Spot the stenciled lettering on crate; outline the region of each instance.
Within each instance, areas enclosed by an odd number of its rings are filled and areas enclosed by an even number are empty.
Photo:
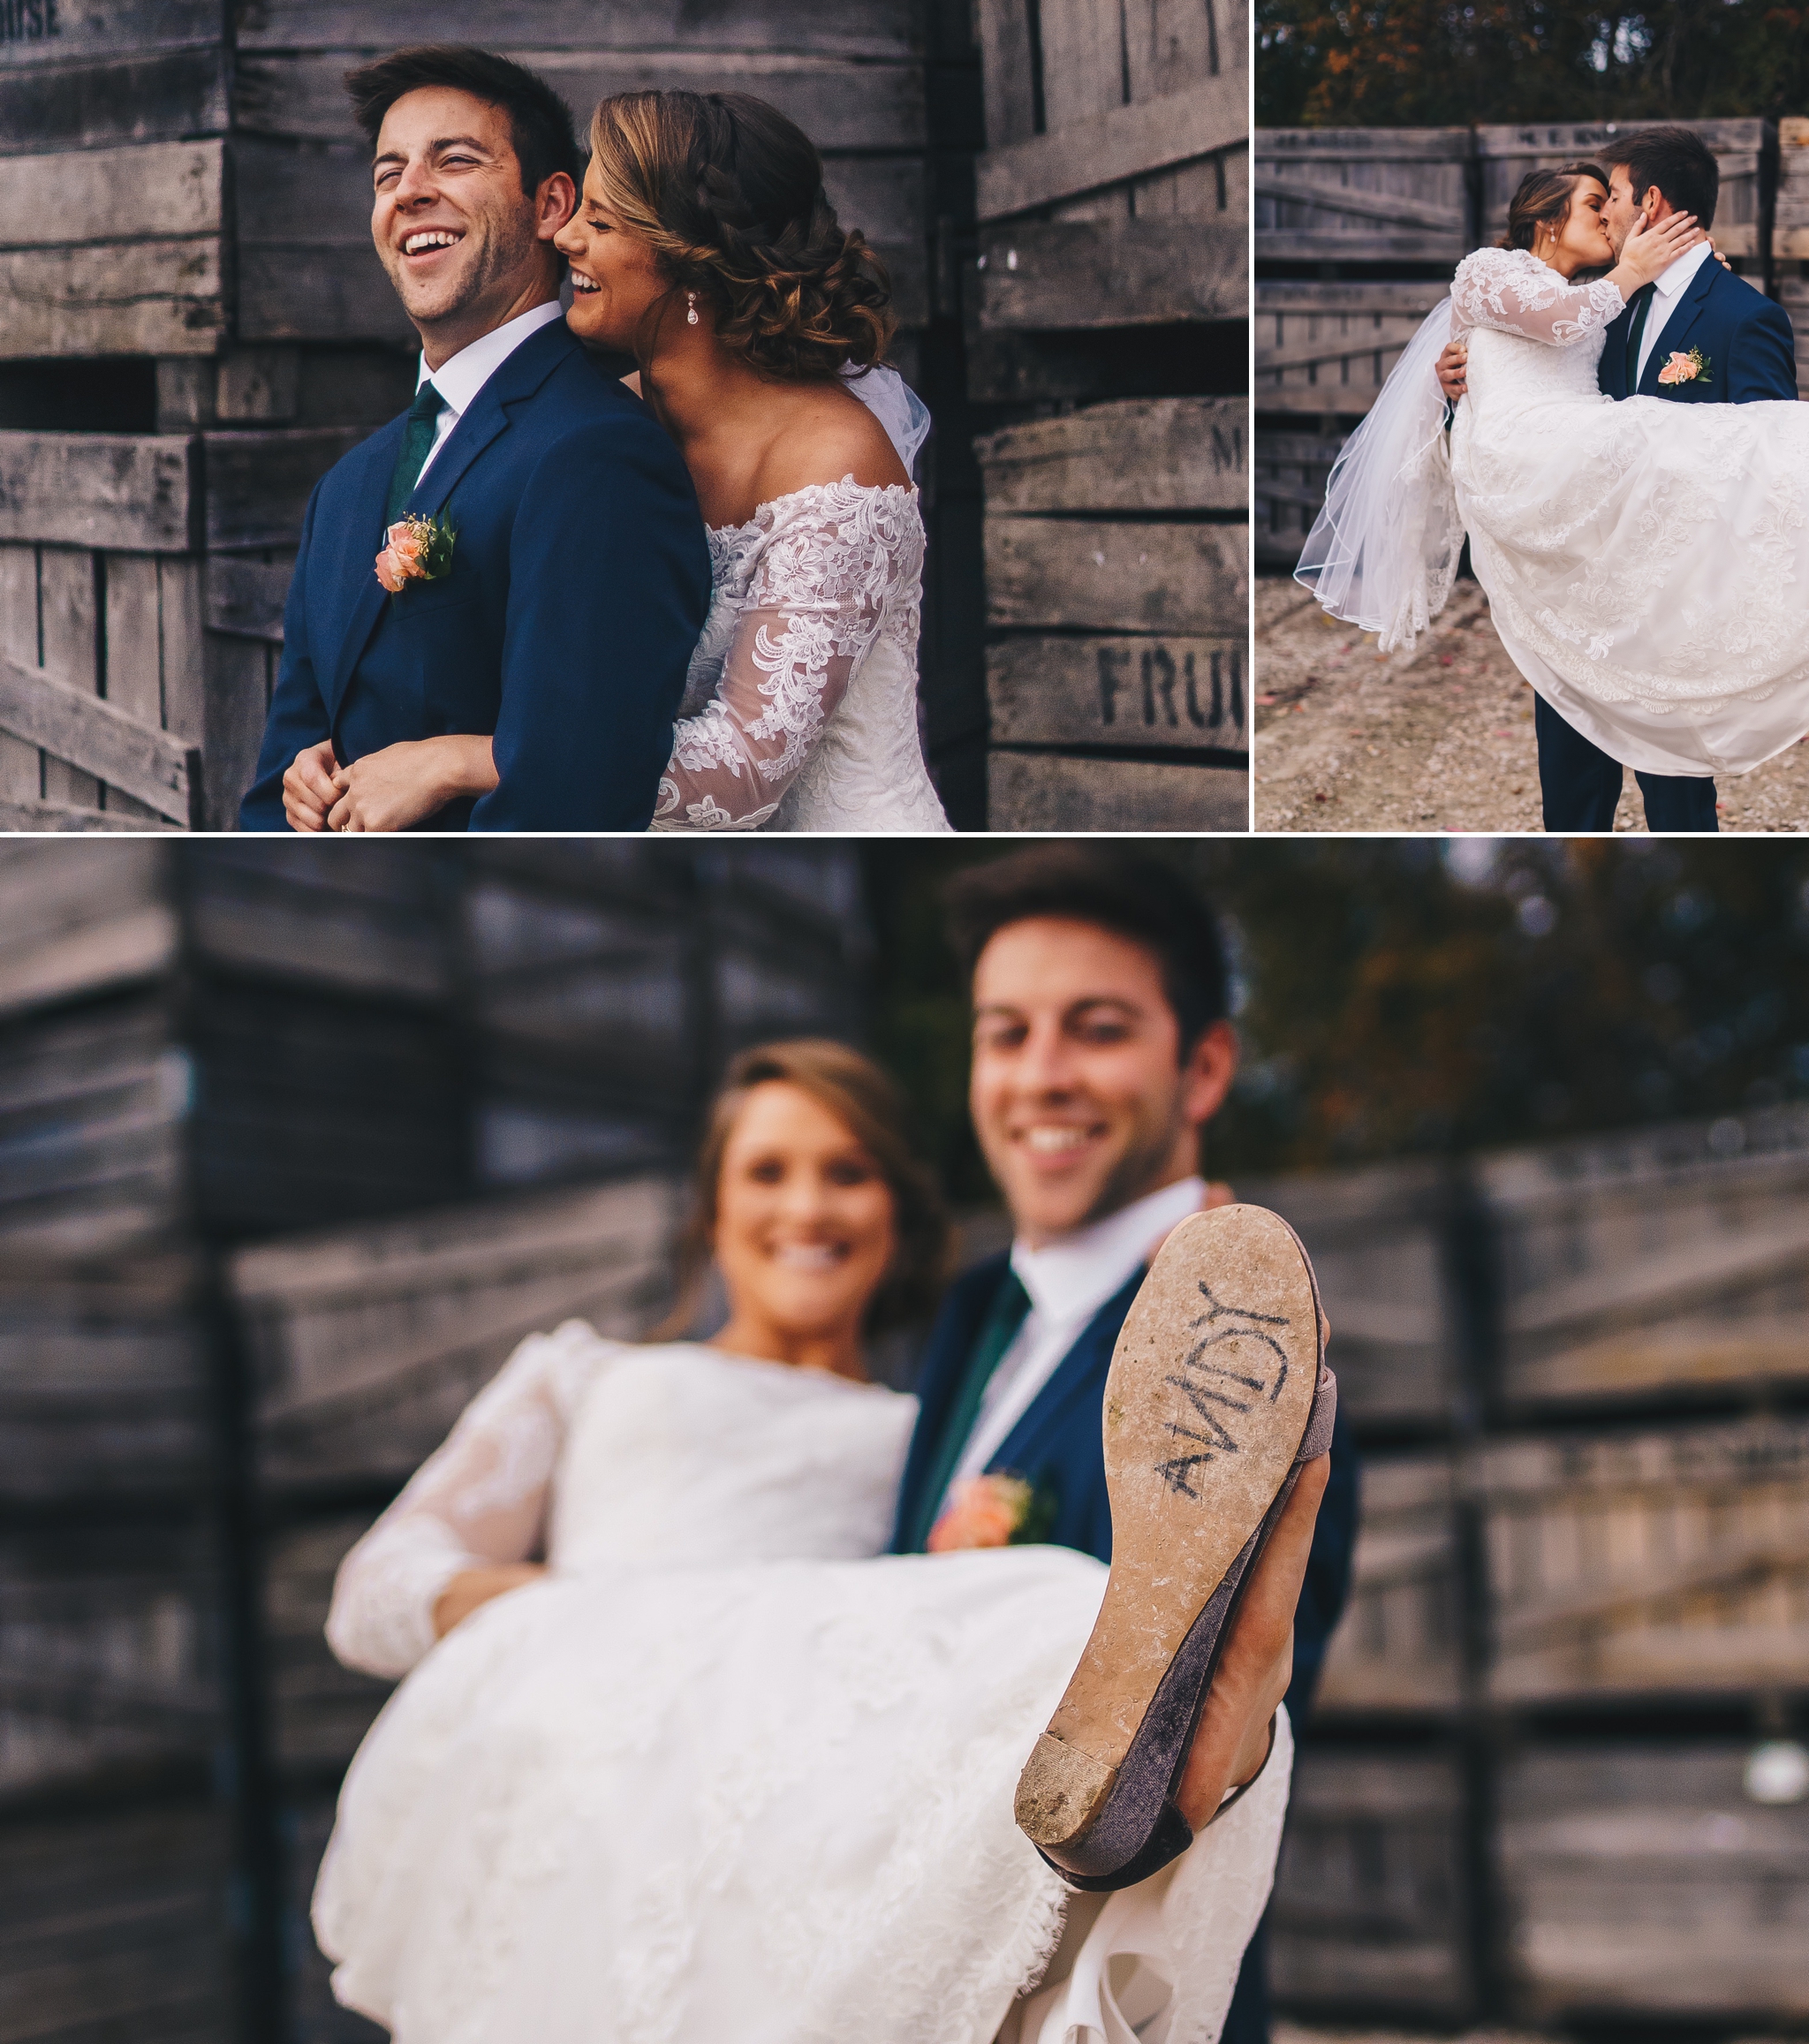
[[[1365,1457],[1362,1471],[1362,1511],[1345,1613],[1328,1643],[1314,1703],[1315,1717],[1349,1714],[1451,1712],[1464,1700],[1456,1474],[1449,1450],[1417,1455]]]
[[[509,1201],[249,1249],[236,1256],[232,1277],[257,1375],[253,1422],[261,1479],[275,1492],[401,1483],[442,1442],[459,1412],[525,1336],[581,1317],[607,1335],[632,1339],[646,1330],[664,1302],[679,1204],[676,1183],[661,1177]]]
[[[1722,1424],[1496,1442],[1482,1452],[1474,1478],[1485,1507],[1493,1637],[1489,1691],[1502,1703],[1620,1697],[1740,1696],[1759,1688],[1799,1686],[1809,1659],[1809,1420],[1781,1416]]]
[[[1371,2010],[1462,2021],[1475,1998],[1467,1950],[1465,1802],[1459,1769],[1454,1759],[1339,1744],[1309,1745],[1297,1753],[1289,1814],[1269,1914],[1272,1983],[1277,1998],[1305,2011],[1336,2010],[1340,2017]]]
[[[1745,1794],[1743,1775],[1751,1746],[1622,1737],[1528,1752],[1507,1763],[1501,1776],[1499,1856],[1514,1992],[1535,2021],[1576,2016],[1715,2020],[1751,2016],[1768,2024],[1809,2012],[1809,1801],[1767,1807]]]
[[[1535,124],[1479,126],[1475,132],[1477,157],[1482,172],[1480,238],[1492,241],[1504,232],[1512,193],[1529,170],[1589,160],[1605,144],[1624,140],[1645,123],[1617,124]],[[1752,274],[1762,270],[1767,252],[1762,245],[1764,162],[1775,145],[1775,123],[1758,117],[1685,122],[1715,155],[1722,176],[1713,231],[1715,246]]]
[[[0,1828],[0,1924],[4,1924],[8,1997],[0,2025],[5,2044],[87,2044],[100,2037],[130,2037],[145,2044],[228,2044],[234,2033],[230,1827],[224,1812],[199,1802],[175,1802],[11,1822]]]
[[[219,1650],[219,1590],[207,1529],[152,1522],[0,1533],[0,1801],[133,1786],[160,1775],[203,1779],[225,1729]]]
[[[1800,1107],[1502,1155],[1480,1163],[1477,1179],[1502,1243],[1503,1334],[1502,1392],[1512,1404],[1537,1408],[1668,1394],[1725,1395],[1729,1389],[1809,1381],[1802,1330],[1809,1303],[1809,1116]]]

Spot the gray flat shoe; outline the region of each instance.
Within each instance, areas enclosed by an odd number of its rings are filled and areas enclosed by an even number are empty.
[[[1099,1616],[1062,1702],[1024,1768],[1016,1798],[1017,1821],[1044,1858],[1076,1889],[1110,1891],[1149,1877],[1187,1849],[1194,1834],[1174,1801],[1219,1656],[1254,1562],[1281,1517],[1303,1464],[1328,1450],[1336,1409],[1336,1381],[1323,1361],[1326,1327],[1312,1267],[1297,1236],[1278,1215],[1254,1206],[1232,1206],[1191,1216],[1171,1233],[1144,1281],[1116,1345],[1103,1404],[1104,1455],[1113,1525],[1112,1567]]]

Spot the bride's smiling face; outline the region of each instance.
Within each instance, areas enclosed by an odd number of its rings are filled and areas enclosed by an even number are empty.
[[[568,259],[574,296],[566,321],[572,332],[589,344],[638,354],[637,339],[649,325],[653,309],[671,295],[671,288],[657,269],[647,241],[624,227],[603,201],[594,165],[587,170],[579,207],[555,239],[555,246]],[[682,316],[682,309],[668,307],[664,316]]]
[[[874,1159],[840,1120],[806,1090],[785,1081],[770,1079],[752,1088],[724,1145],[717,1194],[714,1250],[737,1321],[754,1321],[792,1340],[824,1337],[860,1321],[894,1260],[897,1246],[894,1196]]]
[[[1608,267],[1615,261],[1615,249],[1602,216],[1608,194],[1593,178],[1579,177],[1573,185],[1568,212],[1555,237],[1549,229],[1542,229],[1534,251],[1567,278],[1582,270]]]

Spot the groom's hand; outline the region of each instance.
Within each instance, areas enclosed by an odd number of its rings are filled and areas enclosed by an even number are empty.
[[[326,821],[336,831],[395,832],[428,818],[455,798],[488,794],[498,783],[488,735],[450,734],[423,740],[401,742],[366,755],[332,774],[336,799]]]
[[[1435,372],[1441,389],[1449,402],[1455,404],[1466,395],[1467,345],[1455,341],[1448,344],[1437,360]]]
[[[333,778],[337,762],[330,739],[300,751],[282,779],[284,812],[291,829],[299,832],[321,832],[327,829],[329,814],[340,796]]]

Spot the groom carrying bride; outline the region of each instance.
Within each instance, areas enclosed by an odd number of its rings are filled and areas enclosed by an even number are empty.
[[[1600,390],[1616,402],[1636,396],[1685,404],[1742,405],[1798,398],[1792,329],[1783,310],[1714,260],[1711,243],[1701,239],[1638,291],[1608,329],[1596,372]],[[1536,692],[1535,716],[1544,826],[1548,832],[1611,830],[1626,765],[1634,767],[1650,830],[1715,832],[1716,788],[1707,761],[1685,772],[1675,745],[1688,735],[1664,731],[1660,747],[1563,679],[1496,614],[1495,623],[1506,652]],[[1611,182],[1599,216],[1616,259],[1623,257],[1630,235],[1692,215],[1705,231],[1713,223],[1720,173],[1713,152],[1688,128],[1658,126],[1628,131],[1596,153]],[[1453,340],[1438,358],[1438,381],[1452,405],[1467,394],[1468,347]]]

